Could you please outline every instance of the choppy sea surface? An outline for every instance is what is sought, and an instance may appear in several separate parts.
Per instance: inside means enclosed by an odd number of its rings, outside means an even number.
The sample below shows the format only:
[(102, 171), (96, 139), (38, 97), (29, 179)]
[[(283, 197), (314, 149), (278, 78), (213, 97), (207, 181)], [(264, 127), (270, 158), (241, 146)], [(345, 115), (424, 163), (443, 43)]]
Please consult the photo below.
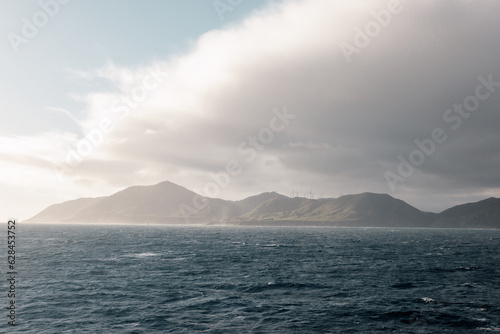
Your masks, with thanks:
[[(4, 311), (0, 332), (11, 333), (325, 333), (483, 333), (500, 332), (500, 231), (489, 230), (321, 228), (279, 227), (202, 227), (99, 225), (40, 225), (19, 223), (16, 233), (16, 264), (18, 273), (16, 285), (16, 327), (7, 325), (7, 296), (0, 299)], [(2, 288), (6, 296), (7, 282), (4, 278)], [(7, 262), (3, 260), (2, 271), (7, 272)]]

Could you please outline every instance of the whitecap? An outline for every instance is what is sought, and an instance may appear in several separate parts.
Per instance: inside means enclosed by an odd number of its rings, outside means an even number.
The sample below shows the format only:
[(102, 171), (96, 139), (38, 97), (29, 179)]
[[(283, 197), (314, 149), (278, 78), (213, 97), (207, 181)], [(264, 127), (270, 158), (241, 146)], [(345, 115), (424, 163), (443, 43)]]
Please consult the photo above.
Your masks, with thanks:
[(428, 297), (422, 297), (424, 298), (420, 298), (420, 300), (426, 303), (435, 303), (437, 302), (433, 299)]
[(147, 257), (158, 256), (161, 254), (157, 253), (145, 252), (144, 253), (130, 254), (126, 255), (126, 256), (142, 258)]
[(481, 327), (477, 328), (478, 330), (494, 332), (500, 332), (500, 327)]

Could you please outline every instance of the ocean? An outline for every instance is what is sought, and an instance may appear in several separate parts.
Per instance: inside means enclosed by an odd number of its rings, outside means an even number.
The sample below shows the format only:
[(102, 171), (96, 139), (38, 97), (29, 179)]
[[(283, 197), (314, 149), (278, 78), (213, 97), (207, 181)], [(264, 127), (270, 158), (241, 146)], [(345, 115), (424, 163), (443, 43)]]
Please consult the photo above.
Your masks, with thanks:
[[(500, 231), (492, 230), (260, 227), (205, 227), (109, 225), (47, 225), (21, 224), (17, 225), (16, 238), (15, 326), (8, 325), (8, 275), (3, 281), (1, 333), (321, 333), (483, 333), (500, 332)], [(7, 246), (2, 270), (7, 273)], [(6, 246), (5, 235), (1, 241)]]

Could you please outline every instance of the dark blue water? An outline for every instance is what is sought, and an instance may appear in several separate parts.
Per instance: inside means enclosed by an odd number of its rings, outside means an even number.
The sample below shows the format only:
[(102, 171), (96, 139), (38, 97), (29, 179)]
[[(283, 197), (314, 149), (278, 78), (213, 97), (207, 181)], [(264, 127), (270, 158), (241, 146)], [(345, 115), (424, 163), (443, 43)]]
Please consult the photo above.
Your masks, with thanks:
[(413, 230), (320, 228), (116, 226), (50, 225), (22, 225), (17, 229), (18, 274), (17, 291), (17, 327), (8, 328), (5, 307), (0, 331), (12, 333), (329, 333), (372, 333), (383, 332), (406, 333), (487, 333), (500, 331), (500, 231), (476, 230)]

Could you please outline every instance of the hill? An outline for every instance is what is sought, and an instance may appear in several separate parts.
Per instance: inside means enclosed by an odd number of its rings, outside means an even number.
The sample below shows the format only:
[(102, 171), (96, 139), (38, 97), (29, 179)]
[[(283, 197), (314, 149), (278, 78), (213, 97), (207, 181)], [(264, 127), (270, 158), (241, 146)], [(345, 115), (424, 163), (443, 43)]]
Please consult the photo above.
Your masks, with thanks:
[(468, 228), (500, 228), (500, 199), (496, 198), (490, 198), (474, 203), (470, 203), (456, 206), (440, 213), (433, 224), (434, 227)]
[(97, 198), (82, 198), (68, 201), (61, 203), (51, 205), (27, 221), (46, 222), (59, 222), (68, 220), (86, 208), (95, 204), (105, 197), (99, 197)]
[(135, 223), (194, 224), (280, 225), (341, 226), (385, 227), (440, 227), (463, 228), (500, 228), (500, 199), (490, 198), (483, 201), (456, 206), (438, 214), (421, 211), (405, 202), (386, 194), (364, 193), (324, 199), (291, 198), (274, 192), (267, 192), (238, 201), (230, 201), (221, 199), (204, 197), (176, 184), (166, 181), (152, 186), (133, 186), (106, 197), (92, 198), (83, 198), (52, 205), (27, 221), (32, 222), (72, 222), (95, 223)]
[(364, 193), (355, 195), (348, 195), (333, 199), (327, 199), (283, 198), (276, 198), (265, 202), (250, 212), (241, 216), (243, 220), (254, 221), (271, 220), (278, 221), (282, 220), (302, 222), (317, 222), (324, 226), (326, 221), (337, 226), (377, 226), (426, 227), (431, 224), (434, 214), (425, 213), (400, 200), (385, 194)]

